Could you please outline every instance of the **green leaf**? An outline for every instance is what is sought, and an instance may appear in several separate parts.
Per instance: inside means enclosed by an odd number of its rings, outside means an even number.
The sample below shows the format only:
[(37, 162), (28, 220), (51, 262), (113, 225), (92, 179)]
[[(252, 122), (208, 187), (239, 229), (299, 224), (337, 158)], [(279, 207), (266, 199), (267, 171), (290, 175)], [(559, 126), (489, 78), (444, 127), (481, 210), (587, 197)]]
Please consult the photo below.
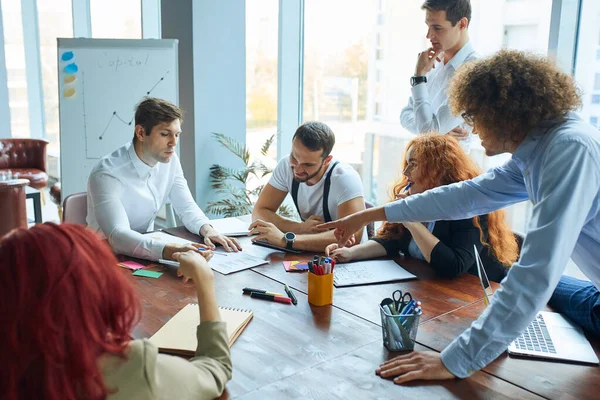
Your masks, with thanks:
[(263, 156), (267, 156), (270, 146), (271, 146), (275, 139), (277, 134), (273, 134), (271, 137), (266, 140), (261, 149), (261, 153)]
[(243, 145), (240, 142), (236, 141), (221, 133), (213, 132), (213, 136), (217, 139), (217, 141), (231, 152), (243, 161), (245, 165), (248, 165), (250, 158), (250, 153), (248, 149)]

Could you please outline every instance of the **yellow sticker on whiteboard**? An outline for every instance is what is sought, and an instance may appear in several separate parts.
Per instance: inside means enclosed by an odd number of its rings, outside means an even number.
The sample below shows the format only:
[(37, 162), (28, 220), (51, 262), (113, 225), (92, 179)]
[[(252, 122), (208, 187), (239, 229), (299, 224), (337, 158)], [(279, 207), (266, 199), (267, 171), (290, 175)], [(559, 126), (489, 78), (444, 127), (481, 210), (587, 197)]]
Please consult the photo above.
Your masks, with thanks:
[(66, 84), (70, 84), (76, 81), (76, 76), (74, 75), (69, 75), (64, 78), (64, 83)]
[(64, 97), (72, 97), (74, 96), (76, 92), (74, 88), (68, 88), (64, 90)]

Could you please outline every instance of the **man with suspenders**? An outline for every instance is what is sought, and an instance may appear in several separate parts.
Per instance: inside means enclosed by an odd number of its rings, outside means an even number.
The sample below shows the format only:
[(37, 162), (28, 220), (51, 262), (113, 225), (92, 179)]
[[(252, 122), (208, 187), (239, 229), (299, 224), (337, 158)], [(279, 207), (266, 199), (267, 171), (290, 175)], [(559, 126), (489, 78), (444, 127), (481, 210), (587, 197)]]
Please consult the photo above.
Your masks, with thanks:
[[(365, 209), (361, 180), (357, 172), (350, 166), (334, 159), (331, 152), (335, 143), (334, 132), (326, 125), (319, 122), (308, 122), (298, 127), (294, 135), (291, 154), (280, 160), (270, 180), (261, 193), (252, 213), (253, 222), (250, 227), (251, 233), (257, 234), (252, 240), (265, 240), (274, 245), (295, 249), (321, 252), (328, 245), (336, 241), (332, 231), (324, 231), (315, 227), (324, 221), (329, 222)], [(297, 211), (302, 221), (293, 221), (275, 213), (290, 192)], [(349, 244), (357, 243), (367, 239), (365, 230), (359, 230)]]

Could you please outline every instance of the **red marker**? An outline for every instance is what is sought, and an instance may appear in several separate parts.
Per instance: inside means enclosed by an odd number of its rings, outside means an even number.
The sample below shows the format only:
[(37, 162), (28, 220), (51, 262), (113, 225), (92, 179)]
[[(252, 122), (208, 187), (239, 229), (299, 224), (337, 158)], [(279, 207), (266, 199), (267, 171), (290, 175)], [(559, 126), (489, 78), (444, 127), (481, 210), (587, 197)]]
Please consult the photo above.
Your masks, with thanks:
[(277, 296), (266, 294), (254, 292), (253, 292), (249, 295), (253, 298), (256, 298), (271, 301), (287, 304), (292, 304), (292, 300), (290, 298), (286, 297)]

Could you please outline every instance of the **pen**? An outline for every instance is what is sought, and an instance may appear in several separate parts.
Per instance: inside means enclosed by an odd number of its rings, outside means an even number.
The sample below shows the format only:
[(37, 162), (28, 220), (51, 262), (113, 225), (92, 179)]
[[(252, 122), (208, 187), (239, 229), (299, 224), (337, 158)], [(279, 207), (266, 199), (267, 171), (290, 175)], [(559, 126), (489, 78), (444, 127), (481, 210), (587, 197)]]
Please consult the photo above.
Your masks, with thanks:
[(158, 262), (161, 264), (173, 266), (179, 267), (180, 265), (180, 263), (176, 261), (167, 260), (163, 259), (159, 259)]
[(408, 192), (408, 191), (411, 187), (413, 184), (413, 182), (409, 182), (409, 183), (404, 190), (404, 193)]
[(275, 296), (261, 293), (253, 292), (249, 295), (253, 298), (256, 298), (270, 301), (282, 303), (287, 304), (292, 304), (292, 301), (289, 297)]
[(295, 296), (287, 284), (285, 284), (284, 287), (287, 294), (291, 300), (294, 305), (297, 305), (297, 300)]
[(275, 296), (279, 296), (283, 297), (285, 295), (278, 293), (272, 292), (260, 289), (244, 288), (243, 290), (243, 294), (259, 293), (271, 295)]

